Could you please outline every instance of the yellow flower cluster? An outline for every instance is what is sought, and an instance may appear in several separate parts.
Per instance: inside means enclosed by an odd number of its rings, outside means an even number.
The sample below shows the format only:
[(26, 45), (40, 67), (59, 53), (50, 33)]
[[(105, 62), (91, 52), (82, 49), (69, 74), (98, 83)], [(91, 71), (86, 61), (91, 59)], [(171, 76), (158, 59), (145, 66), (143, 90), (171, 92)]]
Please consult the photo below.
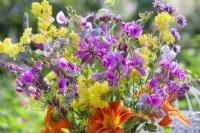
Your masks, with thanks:
[(71, 39), (72, 44), (76, 46), (79, 38), (78, 34), (74, 33), (70, 33), (69, 36), (72, 40)]
[(77, 109), (81, 111), (89, 110), (91, 109), (100, 107), (101, 108), (108, 107), (108, 102), (101, 99), (101, 96), (108, 93), (109, 89), (108, 83), (107, 82), (101, 83), (95, 81), (93, 82), (85, 78), (81, 77), (79, 77), (78, 80), (78, 91), (80, 98), (76, 100), (77, 99), (73, 99), (70, 103), (71, 106), (75, 109)]
[(29, 44), (31, 40), (30, 36), (32, 31), (32, 29), (30, 28), (29, 28), (25, 29), (25, 30), (22, 37), (20, 39), (20, 43), (25, 44)]
[(3, 42), (0, 42), (0, 52), (3, 52), (7, 54), (11, 57), (13, 57), (19, 53), (24, 51), (24, 49), (22, 45), (24, 45), (22, 43), (12, 44), (11, 39), (10, 38), (6, 38)]
[(52, 16), (51, 18), (52, 12), (52, 6), (50, 6), (48, 1), (47, 0), (43, 0), (41, 3), (35, 2), (32, 3), (32, 12), (35, 16), (36, 17), (39, 19), (38, 24), (38, 29), (45, 31), (46, 31), (51, 24), (52, 20)]
[(138, 56), (142, 56), (144, 59), (144, 66), (147, 67), (148, 65), (152, 60), (154, 53), (152, 52), (151, 51), (148, 47), (142, 47), (141, 50), (142, 51), (138, 53)]
[(36, 34), (32, 36), (32, 41), (34, 41), (36, 43), (40, 44), (41, 43), (45, 44), (47, 41), (46, 37), (42, 34)]
[(158, 42), (158, 38), (154, 36), (153, 36), (150, 34), (145, 34), (141, 35), (138, 39), (140, 44), (144, 46), (151, 47), (154, 49), (158, 48), (158, 44), (157, 46)]
[(164, 41), (167, 43), (173, 43), (175, 40), (173, 36), (169, 31), (169, 25), (170, 23), (174, 23), (175, 21), (175, 17), (172, 16), (166, 12), (163, 12), (159, 14), (155, 17), (155, 24), (159, 26), (159, 29), (162, 34), (163, 38), (163, 42)]
[(45, 78), (48, 80), (50, 85), (54, 88), (58, 87), (57, 86), (57, 83), (53, 80), (57, 78), (56, 72), (55, 74), (53, 71), (52, 71), (48, 73)]
[(61, 27), (58, 31), (58, 35), (61, 37), (64, 37), (67, 33), (68, 31), (69, 30), (63, 27)]
[(48, 35), (53, 38), (54, 36), (55, 38), (57, 34), (57, 30), (56, 26), (52, 25), (51, 25), (48, 32)]

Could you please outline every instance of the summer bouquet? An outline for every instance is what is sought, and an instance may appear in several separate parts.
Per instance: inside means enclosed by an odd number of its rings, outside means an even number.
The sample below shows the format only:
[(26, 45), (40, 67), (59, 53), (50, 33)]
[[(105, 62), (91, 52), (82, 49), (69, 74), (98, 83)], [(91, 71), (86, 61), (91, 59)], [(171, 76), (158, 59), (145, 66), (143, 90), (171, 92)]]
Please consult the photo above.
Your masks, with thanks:
[[(24, 22), (24, 32), (18, 43), (12, 44), (11, 38), (7, 38), (0, 43), (0, 53), (5, 53), (11, 58), (19, 58), (20, 62), (26, 64), (20, 66), (15, 63), (7, 62), (0, 59), (0, 65), (8, 69), (16, 78), (16, 91), (20, 93), (24, 93), (30, 96), (30, 100), (33, 108), (36, 106), (45, 111), (44, 116), (44, 124), (39, 131), (41, 133), (59, 133), (63, 132), (82, 133), (86, 132), (91, 133), (113, 133), (134, 132), (142, 130), (156, 131), (155, 120), (161, 126), (168, 126), (172, 121), (172, 116), (177, 116), (185, 125), (190, 126), (188, 118), (177, 109), (171, 106), (172, 103), (186, 93), (192, 85), (191, 83), (192, 79), (183, 66), (179, 64), (175, 58), (178, 53), (181, 52), (181, 47), (177, 44), (181, 37), (177, 29), (172, 26), (177, 25), (183, 28), (186, 24), (186, 20), (184, 16), (176, 14), (174, 7), (169, 4), (164, 4), (158, 1), (152, 2), (155, 9), (154, 18), (151, 12), (139, 13), (140, 19), (129, 22), (125, 22), (119, 15), (115, 15), (104, 9), (99, 10), (97, 13), (92, 13), (84, 17), (77, 15), (75, 10), (70, 7), (66, 7), (66, 11), (60, 11), (55, 18), (52, 15), (52, 7), (47, 0), (40, 2), (32, 2), (32, 13), (37, 19), (37, 29), (33, 29), (28, 26), (28, 15), (25, 13)], [(153, 31), (145, 30), (145, 26), (152, 19)]]

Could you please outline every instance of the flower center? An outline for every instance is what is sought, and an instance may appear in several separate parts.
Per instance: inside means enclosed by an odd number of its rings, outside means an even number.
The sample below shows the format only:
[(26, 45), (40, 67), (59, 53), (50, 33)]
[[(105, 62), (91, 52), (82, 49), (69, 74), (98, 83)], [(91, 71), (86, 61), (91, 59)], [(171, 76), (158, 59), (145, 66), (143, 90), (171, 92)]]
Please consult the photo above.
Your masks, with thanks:
[(106, 115), (104, 118), (103, 126), (108, 129), (114, 129), (119, 126), (119, 117), (117, 116), (110, 115)]

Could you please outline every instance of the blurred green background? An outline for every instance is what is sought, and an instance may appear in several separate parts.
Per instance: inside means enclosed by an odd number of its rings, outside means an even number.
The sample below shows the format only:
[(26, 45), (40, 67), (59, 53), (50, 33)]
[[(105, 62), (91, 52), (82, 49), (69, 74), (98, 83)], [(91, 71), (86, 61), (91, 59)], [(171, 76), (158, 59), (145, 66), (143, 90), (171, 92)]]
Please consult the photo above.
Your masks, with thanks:
[[(20, 94), (15, 91), (15, 83), (14, 79), (9, 72), (4, 69), (0, 66), (0, 133), (34, 133), (38, 131), (41, 127), (43, 120), (43, 111), (34, 108), (27, 105), (30, 101), (26, 95)], [(200, 0), (184, 0), (184, 2), (181, 0), (168, 0), (171, 4), (175, 5), (179, 14), (184, 14), (187, 18), (187, 25), (183, 30), (179, 27), (182, 38), (182, 41), (178, 44), (182, 46), (182, 52), (178, 55), (177, 59), (182, 63), (198, 77), (200, 73), (200, 28), (199, 24), (200, 20)], [(65, 7), (69, 5), (73, 7), (77, 12), (77, 14), (86, 15), (91, 12), (95, 12), (101, 8), (107, 8), (111, 10), (116, 14), (121, 14), (123, 18), (127, 21), (131, 21), (138, 18), (138, 13), (141, 12), (154, 10), (151, 3), (155, 0), (117, 0), (118, 2), (115, 8), (111, 8), (107, 5), (104, 4), (104, 0), (49, 0), (53, 8), (53, 12), (54, 18), (60, 10), (65, 11)], [(13, 40), (13, 42), (17, 42), (19, 38), (22, 34), (23, 28), (23, 16), (24, 12), (28, 12), (31, 27), (36, 27), (36, 20), (33, 16), (31, 12), (31, 2), (36, 1), (41, 2), (41, 0), (0, 0), (0, 38), (1, 42), (5, 37), (11, 37)], [(194, 105), (194, 110), (200, 111), (199, 105), (195, 101), (194, 96), (190, 95)], [(186, 109), (188, 104), (185, 104), (185, 100), (182, 100), (180, 106), (181, 108)], [(0, 54), (0, 59), (4, 59), (9, 60), (7, 56)]]

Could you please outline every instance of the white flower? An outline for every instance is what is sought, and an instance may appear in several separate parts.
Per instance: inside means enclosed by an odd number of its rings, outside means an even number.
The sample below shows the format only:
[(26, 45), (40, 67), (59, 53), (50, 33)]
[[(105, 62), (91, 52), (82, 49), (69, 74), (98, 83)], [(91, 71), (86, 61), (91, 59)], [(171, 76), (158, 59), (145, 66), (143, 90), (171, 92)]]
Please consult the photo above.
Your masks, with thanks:
[(68, 21), (66, 16), (64, 15), (63, 11), (61, 11), (57, 14), (56, 19), (59, 24), (67, 24), (67, 20)]

